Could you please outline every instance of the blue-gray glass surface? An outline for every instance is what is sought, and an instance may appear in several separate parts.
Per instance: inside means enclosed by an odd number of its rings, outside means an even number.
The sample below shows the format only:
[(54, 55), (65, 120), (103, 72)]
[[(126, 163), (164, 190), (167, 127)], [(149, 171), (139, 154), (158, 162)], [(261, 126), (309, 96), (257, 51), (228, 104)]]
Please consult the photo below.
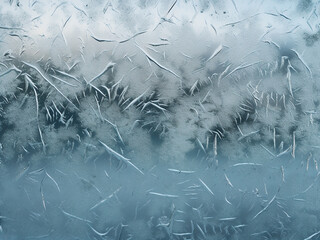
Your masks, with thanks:
[(2, 0), (0, 7), (0, 239), (13, 240), (36, 239), (106, 239), (128, 240), (171, 239), (175, 240), (222, 239), (234, 240), (241, 239), (320, 239), (319, 157), (320, 143), (319, 125), (320, 91), (320, 5), (318, 0), (275, 1), (249, 0), (73, 0)]

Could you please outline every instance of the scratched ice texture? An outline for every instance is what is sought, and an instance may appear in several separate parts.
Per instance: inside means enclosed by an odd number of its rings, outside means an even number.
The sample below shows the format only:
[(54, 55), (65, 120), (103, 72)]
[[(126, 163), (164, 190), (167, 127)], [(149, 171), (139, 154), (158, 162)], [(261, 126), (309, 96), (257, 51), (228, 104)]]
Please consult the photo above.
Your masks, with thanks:
[(319, 153), (320, 149), (320, 59), (320, 5), (318, 0), (275, 1), (249, 0), (66, 0), (2, 0), (0, 6), (0, 240), (46, 239), (123, 240), (133, 239), (142, 240), (158, 239), (187, 240), (207, 239), (228, 240), (274, 239), (307, 240), (320, 239)]

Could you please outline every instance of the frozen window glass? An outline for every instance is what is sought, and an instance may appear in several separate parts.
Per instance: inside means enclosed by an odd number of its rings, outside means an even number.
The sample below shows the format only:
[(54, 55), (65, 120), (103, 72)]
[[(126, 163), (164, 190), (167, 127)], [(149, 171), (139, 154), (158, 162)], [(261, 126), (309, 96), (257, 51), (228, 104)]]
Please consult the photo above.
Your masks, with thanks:
[(185, 240), (210, 239), (320, 239), (319, 205), (320, 97), (320, 24), (320, 5), (318, 0), (268, 0), (131, 0), (2, 0), (0, 6), (0, 239), (20, 240), (29, 239), (136, 239), (140, 240), (161, 239)]

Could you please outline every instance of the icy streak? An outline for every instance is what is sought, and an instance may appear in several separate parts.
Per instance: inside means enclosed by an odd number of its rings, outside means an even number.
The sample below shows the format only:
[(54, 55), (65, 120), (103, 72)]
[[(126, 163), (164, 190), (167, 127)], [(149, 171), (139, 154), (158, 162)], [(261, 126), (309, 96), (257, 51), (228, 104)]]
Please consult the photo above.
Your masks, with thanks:
[(131, 159), (126, 158), (122, 155), (118, 153), (112, 149), (104, 143), (103, 142), (99, 140), (99, 141), (106, 149), (109, 153), (110, 154), (117, 158), (118, 160), (123, 161), (126, 163), (127, 163), (133, 167), (137, 170), (143, 175), (145, 174), (129, 160)]

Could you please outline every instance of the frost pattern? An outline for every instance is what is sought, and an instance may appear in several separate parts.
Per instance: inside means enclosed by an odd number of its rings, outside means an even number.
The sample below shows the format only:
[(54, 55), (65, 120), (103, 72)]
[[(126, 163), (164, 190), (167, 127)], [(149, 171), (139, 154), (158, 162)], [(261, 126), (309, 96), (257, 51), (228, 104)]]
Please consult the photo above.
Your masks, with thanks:
[(1, 234), (9, 239), (47, 238), (52, 239), (94, 239), (209, 239), (316, 239), (319, 233), (317, 200), (319, 137), (319, 61), (315, 58), (320, 54), (319, 37), (319, 2), (310, 0), (290, 1), (184, 1), (180, 0), (166, 1), (87, 1), (83, 0), (67, 1), (9, 0), (0, 6), (0, 169), (1, 177), (0, 218)]

